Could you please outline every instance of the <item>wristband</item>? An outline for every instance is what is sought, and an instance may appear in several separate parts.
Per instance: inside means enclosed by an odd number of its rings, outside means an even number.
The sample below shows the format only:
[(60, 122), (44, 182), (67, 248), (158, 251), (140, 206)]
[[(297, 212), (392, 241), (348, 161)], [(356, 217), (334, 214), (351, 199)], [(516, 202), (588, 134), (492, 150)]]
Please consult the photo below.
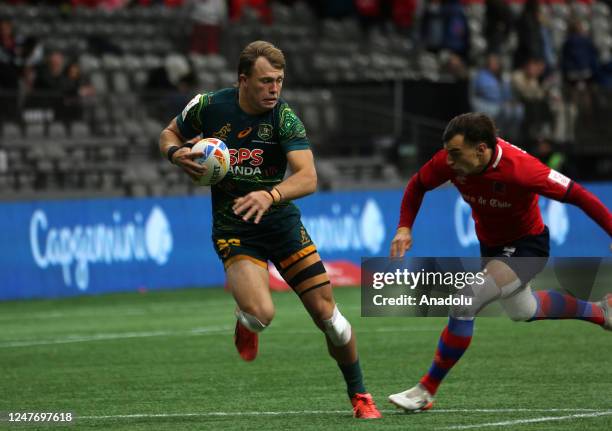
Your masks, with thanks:
[(263, 190), (265, 191), (271, 196), (273, 204), (274, 203), (276, 203), (276, 201), (274, 197), (274, 196), (271, 191), (266, 189), (267, 190)]
[(167, 152), (167, 157), (170, 162), (173, 163), (173, 159), (172, 158), (175, 152), (182, 148), (183, 147), (177, 146), (173, 146), (169, 148)]
[(275, 187), (271, 190), (274, 191), (276, 191), (278, 194), (278, 202), (281, 202), (283, 200), (283, 196), (279, 189)]

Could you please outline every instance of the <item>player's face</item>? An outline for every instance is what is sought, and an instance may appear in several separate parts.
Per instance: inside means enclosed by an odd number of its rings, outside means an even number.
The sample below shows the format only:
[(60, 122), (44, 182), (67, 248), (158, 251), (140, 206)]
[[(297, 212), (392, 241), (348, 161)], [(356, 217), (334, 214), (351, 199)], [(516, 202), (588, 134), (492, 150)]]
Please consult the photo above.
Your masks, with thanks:
[(243, 75), (240, 76), (240, 91), (244, 94), (245, 108), (250, 113), (256, 114), (265, 112), (274, 108), (278, 102), (283, 84), (284, 76), (284, 70), (275, 68), (265, 57), (259, 57), (255, 62), (249, 76)]
[(487, 147), (485, 143), (480, 143), (474, 146), (465, 142), (463, 135), (456, 135), (444, 144), (448, 154), (447, 159), (447, 163), (452, 170), (458, 175), (464, 176), (478, 173), (482, 171), (488, 162), (486, 159)]

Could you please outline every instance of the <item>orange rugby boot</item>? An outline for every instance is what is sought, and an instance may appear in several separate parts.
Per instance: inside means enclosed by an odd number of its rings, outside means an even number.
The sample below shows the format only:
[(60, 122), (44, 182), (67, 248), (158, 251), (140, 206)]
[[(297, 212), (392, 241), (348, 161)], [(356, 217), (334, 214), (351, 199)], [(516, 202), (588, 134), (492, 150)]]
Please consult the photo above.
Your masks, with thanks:
[(235, 329), (234, 340), (235, 345), (242, 359), (246, 361), (252, 361), (256, 358), (258, 351), (258, 334), (249, 330), (238, 321), (237, 320)]
[(366, 419), (372, 419), (381, 418), (382, 416), (378, 410), (372, 397), (369, 393), (357, 393), (351, 398), (351, 402), (353, 406), (353, 415), (355, 418)]

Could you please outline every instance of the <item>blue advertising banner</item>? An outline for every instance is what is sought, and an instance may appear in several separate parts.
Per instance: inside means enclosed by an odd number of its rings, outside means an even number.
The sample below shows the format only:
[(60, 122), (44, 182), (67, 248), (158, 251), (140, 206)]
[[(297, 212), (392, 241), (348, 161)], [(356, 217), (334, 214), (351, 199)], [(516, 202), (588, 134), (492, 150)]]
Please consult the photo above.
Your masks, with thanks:
[(0, 299), (70, 296), (85, 293), (93, 294), (118, 291), (201, 285), (221, 285), (224, 279), (223, 269), (212, 247), (211, 240), (211, 207), (209, 198), (169, 198), (165, 199), (120, 199), (38, 202), (7, 204), (0, 206), (4, 222), (0, 230), (1, 245), (0, 250)]
[[(299, 200), (304, 222), (321, 254), (325, 259), (347, 259), (358, 262), (361, 256), (386, 256), (398, 223), (400, 206), (403, 190), (388, 191), (333, 193), (321, 193)], [(426, 194), (413, 228), (413, 247), (409, 255), (433, 257), (479, 256), (479, 248), (470, 209), (453, 186), (438, 188)], [(540, 206), (545, 223), (549, 226), (551, 239), (551, 254), (555, 256), (609, 256), (610, 237), (578, 208), (540, 197)], [(591, 184), (585, 186), (600, 198), (608, 208), (612, 208), (612, 184)]]
[[(0, 210), (4, 222), (0, 227), (0, 300), (40, 297), (55, 297), (140, 289), (173, 288), (189, 286), (220, 286), (224, 280), (223, 269), (211, 244), (211, 205), (209, 197), (51, 201), (0, 204)], [(365, 192), (319, 193), (297, 201), (303, 215), (303, 221), (325, 260), (348, 260), (358, 264), (363, 256), (386, 256), (397, 224), (403, 190)], [(469, 208), (453, 187), (444, 187), (427, 194), (415, 223), (412, 256), (478, 256), (479, 251)], [(610, 238), (578, 208), (542, 198), (539, 203), (551, 234), (551, 253), (556, 256), (609, 256)], [(587, 185), (608, 207), (612, 207), (612, 184)]]

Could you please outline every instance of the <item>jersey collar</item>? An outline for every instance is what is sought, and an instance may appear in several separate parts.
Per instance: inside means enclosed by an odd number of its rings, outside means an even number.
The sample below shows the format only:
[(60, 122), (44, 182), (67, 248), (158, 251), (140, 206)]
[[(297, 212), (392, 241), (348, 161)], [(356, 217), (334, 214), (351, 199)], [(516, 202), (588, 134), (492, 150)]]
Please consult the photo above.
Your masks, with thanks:
[(491, 166), (492, 168), (496, 168), (500, 162), (503, 154), (503, 150), (498, 140), (496, 147), (496, 155), (495, 155), (493, 164)]

